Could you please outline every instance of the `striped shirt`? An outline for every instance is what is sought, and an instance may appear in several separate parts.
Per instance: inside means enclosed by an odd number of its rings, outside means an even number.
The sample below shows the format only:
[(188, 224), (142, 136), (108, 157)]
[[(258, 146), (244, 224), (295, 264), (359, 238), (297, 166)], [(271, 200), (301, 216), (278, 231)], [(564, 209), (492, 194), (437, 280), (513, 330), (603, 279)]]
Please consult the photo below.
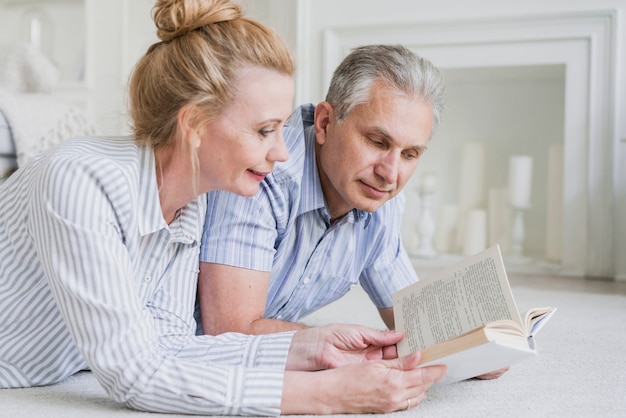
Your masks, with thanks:
[(0, 188), (0, 388), (23, 387), (52, 384), (80, 370), (90, 369), (113, 399), (135, 409), (171, 413), (245, 415), (279, 415), (285, 362), (293, 333), (283, 333), (263, 336), (246, 336), (232, 333), (219, 336), (195, 336), (196, 324), (193, 317), (197, 281), (199, 245), (206, 208), (206, 195), (200, 197), (181, 209), (172, 224), (166, 225), (160, 208), (153, 153), (149, 148), (138, 146), (131, 140), (119, 138), (83, 139), (68, 141), (40, 156), (14, 174)]
[(314, 105), (305, 105), (295, 110), (284, 128), (285, 141), (290, 153), (288, 161), (276, 164), (274, 170), (262, 182), (259, 192), (252, 198), (219, 191), (209, 193), (207, 214), (200, 257), (201, 261), (271, 272), (264, 317), (295, 321), (341, 297), (354, 285), (360, 284), (377, 307), (392, 307), (391, 295), (396, 291), (416, 281), (417, 277), (401, 241), (400, 228), (405, 199), (402, 193), (384, 204), (379, 210), (369, 213), (355, 209), (331, 225), (320, 182), (315, 157), (315, 134), (313, 128)]

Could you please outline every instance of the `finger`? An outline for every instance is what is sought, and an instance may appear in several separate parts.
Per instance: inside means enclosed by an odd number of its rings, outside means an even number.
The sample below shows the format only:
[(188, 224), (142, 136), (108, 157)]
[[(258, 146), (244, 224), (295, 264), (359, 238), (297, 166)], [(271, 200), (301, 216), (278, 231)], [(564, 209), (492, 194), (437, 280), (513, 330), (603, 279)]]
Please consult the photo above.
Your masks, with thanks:
[(422, 391), (424, 392), (420, 392), (418, 395), (409, 397), (403, 402), (402, 402), (397, 410), (399, 411), (404, 410), (408, 410), (417, 407), (425, 398), (426, 400), (427, 395), (425, 391)]
[(391, 360), (389, 364), (393, 367), (402, 370), (415, 370), (418, 377), (425, 383), (435, 383), (445, 376), (448, 367), (444, 365), (436, 365), (417, 368), (422, 356), (420, 351), (414, 352), (406, 356)]
[(417, 379), (418, 384), (428, 384), (429, 386), (439, 381), (446, 375), (447, 371), (447, 366), (443, 365), (434, 365), (432, 366), (421, 367), (417, 369), (419, 375)]
[(479, 376), (477, 376), (478, 379), (487, 380), (499, 378), (501, 376), (507, 371), (509, 370), (509, 366), (495, 371), (489, 372)]
[(383, 355), (383, 359), (394, 359), (398, 357), (398, 354), (396, 345), (389, 345), (391, 346), (386, 346), (382, 348)]
[(370, 332), (363, 332), (363, 339), (367, 344), (382, 347), (394, 345), (396, 344), (403, 338), (404, 334), (394, 331), (385, 331), (367, 330)]
[(399, 410), (409, 410), (411, 407), (411, 398), (407, 398), (406, 401), (406, 406), (404, 408), (400, 407)]
[(415, 352), (405, 356), (387, 360), (384, 360), (387, 367), (396, 369), (406, 371), (412, 370), (416, 368), (421, 358), (421, 352)]
[(417, 368), (421, 359), (421, 352), (415, 352), (406, 356), (388, 360), (383, 360), (388, 367), (406, 371), (412, 371), (413, 387), (424, 386), (422, 385), (430, 386), (443, 378), (447, 371), (447, 366), (443, 365), (438, 365), (422, 367)]

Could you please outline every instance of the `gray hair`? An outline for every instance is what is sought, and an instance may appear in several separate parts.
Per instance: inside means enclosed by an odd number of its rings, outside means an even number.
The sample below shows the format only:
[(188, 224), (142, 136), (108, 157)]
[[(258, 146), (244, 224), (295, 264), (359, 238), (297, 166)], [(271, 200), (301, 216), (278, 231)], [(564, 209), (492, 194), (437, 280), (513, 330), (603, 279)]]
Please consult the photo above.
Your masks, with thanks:
[(444, 81), (441, 72), (429, 61), (420, 57), (405, 47), (398, 45), (368, 45), (355, 48), (339, 65), (334, 72), (326, 98), (335, 111), (337, 122), (341, 123), (356, 106), (370, 101), (372, 85), (377, 81), (382, 81), (393, 90), (400, 94), (415, 97), (419, 97), (431, 104), (434, 117), (432, 133), (437, 129), (444, 106)]

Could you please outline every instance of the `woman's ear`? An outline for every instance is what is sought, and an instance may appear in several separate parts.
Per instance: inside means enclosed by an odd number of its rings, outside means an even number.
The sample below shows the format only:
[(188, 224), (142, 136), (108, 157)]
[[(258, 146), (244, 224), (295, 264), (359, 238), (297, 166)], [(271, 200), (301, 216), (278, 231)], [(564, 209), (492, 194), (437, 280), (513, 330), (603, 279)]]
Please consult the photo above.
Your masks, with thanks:
[(198, 126), (199, 116), (199, 109), (194, 105), (186, 105), (181, 108), (178, 113), (178, 127), (182, 137), (191, 148), (197, 148), (201, 145)]
[(321, 145), (325, 143), (327, 134), (327, 130), (330, 123), (334, 118), (334, 111), (330, 103), (326, 102), (320, 102), (316, 107), (314, 115), (314, 128), (316, 135), (316, 142)]

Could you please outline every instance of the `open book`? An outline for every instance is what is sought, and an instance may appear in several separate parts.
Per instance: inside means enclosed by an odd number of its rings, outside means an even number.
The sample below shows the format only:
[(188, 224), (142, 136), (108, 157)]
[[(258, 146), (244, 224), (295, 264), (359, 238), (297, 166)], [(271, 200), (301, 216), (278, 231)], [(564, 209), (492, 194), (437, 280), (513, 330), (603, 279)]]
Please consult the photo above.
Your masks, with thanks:
[(420, 366), (443, 364), (448, 366), (448, 373), (440, 383), (449, 383), (474, 377), (509, 366), (520, 361), (536, 355), (534, 336), (553, 314), (557, 308), (539, 308), (530, 310), (522, 317), (518, 310), (508, 281), (499, 247), (494, 246), (415, 283), (393, 294), (395, 329), (405, 333), (405, 337), (398, 343), (398, 354), (402, 356), (415, 351), (422, 351)]

